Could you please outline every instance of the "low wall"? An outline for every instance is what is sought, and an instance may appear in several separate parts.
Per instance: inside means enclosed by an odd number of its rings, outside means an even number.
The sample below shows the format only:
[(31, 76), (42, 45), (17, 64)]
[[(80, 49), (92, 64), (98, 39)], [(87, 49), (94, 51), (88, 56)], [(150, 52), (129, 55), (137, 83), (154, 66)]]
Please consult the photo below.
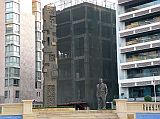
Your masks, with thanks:
[(33, 109), (33, 113), (45, 113), (58, 112), (71, 112), (75, 111), (75, 108), (42, 108), (38, 109)]
[(21, 116), (24, 119), (38, 119), (37, 116), (39, 114), (49, 114), (55, 112), (72, 112), (76, 110), (73, 108), (44, 108), (36, 109), (32, 109), (32, 100), (23, 100), (22, 103), (18, 103), (6, 104), (0, 104), (0, 118), (4, 119), (8, 118), (6, 119), (20, 119)]
[(15, 119), (13, 118), (17, 119), (16, 118), (20, 119), (18, 118), (23, 117), (23, 119), (35, 119), (35, 116), (32, 112), (32, 100), (23, 100), (23, 101), (22, 103), (18, 103), (4, 104), (0, 104), (0, 114), (1, 118), (5, 118), (3, 119), (7, 118), (8, 119), (12, 118)]
[(126, 99), (118, 99), (114, 100), (116, 101), (116, 112), (120, 119), (136, 119), (136, 113), (160, 113), (160, 102), (155, 102), (157, 103), (153, 102), (128, 102), (128, 100)]

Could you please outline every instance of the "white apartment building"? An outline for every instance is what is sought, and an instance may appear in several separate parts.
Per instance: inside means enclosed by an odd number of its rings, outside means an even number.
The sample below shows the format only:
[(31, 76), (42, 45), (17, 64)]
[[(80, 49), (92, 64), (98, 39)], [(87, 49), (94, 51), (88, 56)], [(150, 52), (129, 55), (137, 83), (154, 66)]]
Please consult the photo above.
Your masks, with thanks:
[(118, 61), (118, 74), (119, 90), (119, 94), (120, 98), (128, 98), (131, 100), (143, 100), (143, 97), (149, 95), (153, 97), (153, 100), (155, 95), (154, 92), (156, 92), (157, 99), (157, 101), (160, 96), (160, 0), (118, 0), (117, 15), (117, 49), (118, 53), (117, 57)]

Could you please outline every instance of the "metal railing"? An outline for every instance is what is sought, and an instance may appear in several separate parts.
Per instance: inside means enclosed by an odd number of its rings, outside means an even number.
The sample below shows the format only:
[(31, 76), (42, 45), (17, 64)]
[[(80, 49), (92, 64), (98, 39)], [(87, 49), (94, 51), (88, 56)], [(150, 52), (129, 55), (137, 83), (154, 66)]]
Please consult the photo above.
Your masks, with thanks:
[(56, 7), (57, 10), (62, 10), (68, 7), (74, 6), (75, 5), (80, 4), (85, 2), (94, 4), (100, 6), (105, 7), (110, 9), (114, 9), (115, 10), (116, 9), (115, 4), (114, 2), (111, 2), (107, 0), (58, 0), (53, 3)]

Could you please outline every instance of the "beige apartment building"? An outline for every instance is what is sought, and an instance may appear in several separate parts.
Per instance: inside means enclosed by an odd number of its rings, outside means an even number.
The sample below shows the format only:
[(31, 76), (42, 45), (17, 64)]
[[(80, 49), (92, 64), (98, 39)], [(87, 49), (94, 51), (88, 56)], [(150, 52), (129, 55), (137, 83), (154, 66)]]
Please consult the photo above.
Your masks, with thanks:
[(0, 87), (1, 87), (0, 91), (1, 103), (5, 102), (6, 103), (11, 103), (20, 102), (25, 99), (30, 99), (35, 100), (34, 102), (42, 103), (43, 101), (42, 87), (41, 64), (42, 59), (41, 48), (42, 39), (41, 34), (41, 0), (0, 0), (0, 18), (1, 16), (0, 25), (0, 40), (1, 44), (0, 45)]

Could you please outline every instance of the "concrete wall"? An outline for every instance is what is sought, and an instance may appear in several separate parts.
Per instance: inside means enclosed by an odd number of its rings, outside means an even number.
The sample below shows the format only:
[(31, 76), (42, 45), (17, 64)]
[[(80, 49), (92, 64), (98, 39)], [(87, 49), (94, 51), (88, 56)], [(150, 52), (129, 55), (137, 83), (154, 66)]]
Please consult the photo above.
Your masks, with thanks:
[[(0, 23), (0, 88), (1, 86), (0, 93), (0, 103), (4, 102), (3, 101), (4, 93), (4, 85), (5, 73), (5, 69), (4, 71), (5, 67), (5, 11), (4, 6), (5, 8), (5, 3), (4, 1), (6, 0), (1, 0), (0, 3), (0, 20), (1, 18)], [(2, 100), (1, 98), (2, 96)]]
[(38, 109), (33, 109), (33, 112), (32, 109), (32, 100), (23, 100), (22, 103), (2, 104), (0, 104), (0, 116), (9, 115), (7, 116), (22, 115), (23, 117), (23, 119), (39, 119), (38, 115), (42, 115), (40, 117), (46, 119), (45, 116), (46, 118), (46, 115), (47, 113), (47, 117), (51, 117), (51, 115), (49, 114), (53, 113), (54, 115), (54, 112), (73, 112), (76, 110), (73, 108), (54, 108)]
[[(32, 100), (25, 100), (21, 103), (11, 104), (1, 104), (0, 107), (0, 119), (1, 117), (2, 116), (15, 117), (15, 115), (22, 116), (23, 118), (24, 119), (83, 119), (81, 118), (86, 119), (118, 119), (118, 117), (115, 113), (114, 111), (110, 110), (81, 110), (75, 111), (75, 109), (73, 108), (48, 108), (36, 109), (32, 109)], [(13, 118), (6, 118), (9, 119), (15, 119)], [(20, 119), (19, 117), (18, 119)]]
[(20, 93), (21, 99), (25, 99), (26, 100), (30, 99), (34, 99), (36, 98), (35, 85), (35, 20), (33, 15), (31, 14), (33, 13), (23, 13), (25, 14), (21, 14), (21, 33), (21, 41), (20, 53), (21, 57), (20, 61), (21, 65), (20, 63), (21, 68), (20, 73), (20, 91), (21, 91)]
[(23, 119), (36, 119), (34, 114), (32, 112), (32, 100), (24, 100), (23, 103), (19, 103), (5, 104), (1, 104), (0, 107), (0, 116), (4, 116), (5, 114), (5, 116), (9, 115), (7, 116), (22, 115), (23, 117)]

